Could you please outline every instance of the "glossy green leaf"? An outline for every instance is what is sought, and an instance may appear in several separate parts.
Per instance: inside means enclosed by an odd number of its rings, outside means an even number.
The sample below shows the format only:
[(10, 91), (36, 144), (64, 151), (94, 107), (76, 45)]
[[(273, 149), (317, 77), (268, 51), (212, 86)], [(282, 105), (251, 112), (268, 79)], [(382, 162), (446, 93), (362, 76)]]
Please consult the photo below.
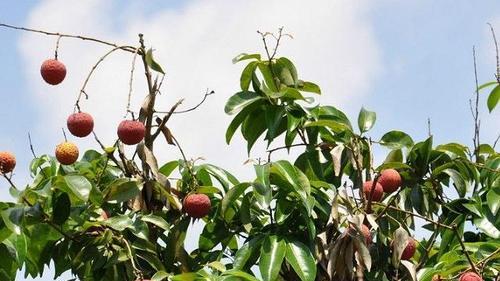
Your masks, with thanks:
[(394, 131), (396, 130), (388, 132), (387, 133), (383, 135), (380, 141), (381, 144), (388, 147), (392, 149), (400, 149), (405, 147), (409, 147), (413, 146), (413, 141), (411, 137), (407, 134), (401, 131)]
[(232, 59), (233, 64), (244, 60), (254, 59), (259, 60), (261, 59), (261, 55), (259, 54), (252, 54), (242, 53)]
[(174, 160), (164, 164), (161, 168), (160, 166), (159, 172), (163, 174), (163, 175), (168, 177), (179, 165), (179, 161), (178, 160)]
[(230, 204), (234, 203), (245, 191), (250, 185), (251, 187), (251, 183), (245, 182), (236, 185), (229, 189), (222, 200), (221, 205), (221, 212), (222, 216), (224, 216)]
[(499, 187), (497, 188), (496, 188), (489, 190), (486, 197), (487, 199), (487, 203), (490, 210), (493, 215), (496, 216), (500, 208), (500, 187)]
[(84, 176), (78, 175), (68, 175), (63, 178), (70, 189), (79, 199), (84, 201), (88, 201), (89, 196), (92, 186), (90, 182)]
[[(259, 281), (258, 279), (251, 275), (245, 272), (238, 270), (232, 269), (234, 270), (229, 270), (225, 271), (222, 275), (223, 277), (227, 276), (232, 278), (231, 279), (227, 278), (222, 279), (222, 281), (234, 281), (238, 280), (238, 281), (242, 280), (247, 281)], [(236, 277), (239, 279), (234, 279), (231, 277)]]
[(155, 225), (163, 229), (164, 230), (169, 230), (169, 224), (161, 217), (156, 215), (150, 214), (143, 216), (141, 218), (142, 221), (150, 223)]
[(304, 244), (298, 241), (294, 240), (295, 241), (288, 241), (286, 247), (286, 253), (285, 257), (287, 262), (291, 265), (295, 272), (299, 277), (303, 281), (314, 281), (316, 277), (316, 262), (312, 253), (310, 249)]
[(151, 281), (161, 281), (165, 279), (171, 275), (164, 271), (159, 271), (157, 272), (152, 276)]
[(118, 231), (122, 231), (126, 229), (127, 228), (133, 228), (133, 222), (131, 218), (130, 218), (126, 215), (117, 215), (119, 216), (114, 216), (110, 218), (103, 222), (106, 225)]
[(300, 91), (309, 92), (317, 94), (321, 94), (321, 90), (319, 86), (314, 83), (305, 81), (303, 81), (301, 82), (303, 83), (299, 82), (299, 87), (298, 87)]
[(105, 201), (112, 201), (123, 202), (133, 198), (137, 196), (140, 191), (139, 186), (139, 182), (134, 180), (122, 179), (118, 179), (110, 185), (105, 196)]
[(345, 131), (350, 131), (350, 128), (346, 125), (340, 122), (332, 120), (318, 120), (320, 121), (316, 121), (310, 122), (305, 124), (305, 127), (326, 127), (332, 130), (333, 132), (338, 133)]
[(151, 69), (152, 69), (163, 74), (165, 74), (165, 73), (160, 65), (154, 60), (153, 55), (153, 50), (150, 48), (146, 53), (146, 62)]
[(281, 265), (284, 259), (286, 251), (286, 245), (285, 240), (281, 239), (275, 235), (270, 235), (264, 239), (263, 243), (261, 247), (261, 253), (259, 263), (259, 267), (261, 275), (264, 281), (273, 281), (277, 278), (281, 268)]
[(248, 91), (254, 72), (255, 71), (257, 67), (258, 61), (252, 61), (254, 62), (250, 62), (244, 69), (241, 74), (240, 79), (240, 87), (242, 91)]
[(249, 266), (248, 262), (254, 255), (260, 252), (260, 248), (263, 240), (261, 236), (257, 236), (246, 243), (237, 251), (234, 258), (233, 267), (236, 269), (243, 269)]
[(358, 119), (358, 126), (361, 133), (363, 133), (368, 131), (372, 128), (375, 123), (376, 119), (376, 113), (371, 111), (369, 111), (364, 108), (362, 108), (359, 114)]
[(245, 120), (248, 116), (250, 114), (260, 106), (263, 104), (262, 100), (258, 99), (251, 103), (246, 105), (233, 119), (227, 129), (226, 132), (225, 139), (226, 137), (226, 143), (229, 144), (234, 134), (238, 128)]
[(264, 79), (266, 87), (273, 93), (278, 92), (278, 88), (274, 79), (274, 76), (269, 65), (269, 61), (264, 61), (266, 62), (261, 62), (257, 65)]
[(490, 81), (492, 82), (488, 82), (483, 84), (479, 86), (477, 90), (479, 91), (485, 88), (486, 88), (490, 87), (494, 85), (498, 85), (499, 83), (496, 81)]
[(498, 102), (500, 99), (500, 85), (497, 85), (492, 91), (489, 95), (489, 96), (487, 100), (487, 105), (490, 112), (492, 112), (495, 107), (497, 106)]
[(225, 106), (225, 113), (231, 115), (237, 113), (250, 104), (262, 98), (260, 95), (254, 92), (248, 91), (243, 91), (235, 94), (229, 98)]

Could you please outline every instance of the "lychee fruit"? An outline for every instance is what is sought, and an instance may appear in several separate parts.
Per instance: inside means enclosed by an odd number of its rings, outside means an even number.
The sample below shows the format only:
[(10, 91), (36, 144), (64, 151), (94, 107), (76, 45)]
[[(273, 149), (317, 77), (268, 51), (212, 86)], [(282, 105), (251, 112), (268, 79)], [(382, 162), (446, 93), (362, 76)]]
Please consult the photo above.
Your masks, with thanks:
[(384, 192), (389, 193), (391, 193), (397, 190), (402, 184), (402, 179), (400, 175), (397, 170), (393, 169), (387, 169), (382, 171), (378, 179), (378, 183), (382, 185)]
[(201, 218), (205, 216), (210, 212), (211, 204), (210, 198), (205, 194), (190, 194), (185, 197), (183, 204), (183, 209), (190, 217), (197, 218)]
[(56, 59), (49, 59), (45, 61), (42, 63), (40, 70), (42, 78), (49, 84), (54, 85), (61, 83), (64, 79), (66, 75), (66, 69), (65, 65)]
[(3, 151), (1, 152), (0, 153), (0, 174), (4, 174), (7, 173), (12, 172), (16, 165), (16, 161), (15, 157), (12, 153), (4, 151)]
[(401, 258), (401, 260), (409, 260), (412, 258), (416, 251), (416, 240), (410, 237), (406, 246), (402, 253)]
[(55, 152), (56, 158), (60, 163), (66, 165), (70, 165), (76, 162), (77, 158), (78, 160), (79, 152), (78, 147), (74, 144), (70, 142), (64, 142), (58, 145), (57, 146)]
[(482, 277), (481, 277), (477, 274), (473, 272), (465, 272), (460, 276), (459, 281), (483, 281)]
[(376, 184), (374, 188), (373, 192), (371, 192), (373, 185), (373, 181), (368, 181), (363, 184), (363, 190), (366, 200), (369, 200), (370, 196), (370, 193), (372, 193), (372, 201), (376, 201), (377, 202), (381, 200), (383, 195), (383, 191), (384, 191), (382, 186), (378, 181)]
[(82, 112), (77, 112), (79, 113), (74, 113), (69, 116), (67, 120), (67, 125), (68, 129), (71, 133), (73, 135), (77, 137), (85, 137), (87, 136), (93, 131), (94, 123), (92, 116), (90, 114)]
[[(372, 242), (372, 238), (371, 233), (369, 227), (364, 224), (361, 227), (361, 232), (363, 235), (365, 239), (365, 243), (368, 247)], [(350, 233), (353, 235), (355, 235), (356, 231), (354, 226), (350, 226), (349, 229)]]
[(127, 120), (123, 120), (119, 125), (117, 131), (118, 136), (121, 142), (128, 145), (133, 145), (137, 144), (142, 141), (145, 135), (145, 127), (143, 123), (139, 121)]

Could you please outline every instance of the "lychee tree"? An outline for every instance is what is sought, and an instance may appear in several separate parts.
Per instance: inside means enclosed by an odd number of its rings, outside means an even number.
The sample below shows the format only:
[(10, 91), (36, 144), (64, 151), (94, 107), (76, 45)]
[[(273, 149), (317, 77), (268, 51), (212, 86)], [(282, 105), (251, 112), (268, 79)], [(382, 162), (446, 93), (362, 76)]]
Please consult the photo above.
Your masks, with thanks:
[[(86, 151), (79, 158), (78, 139), (66, 140), (56, 147), (55, 155), (34, 156), (29, 168), (33, 181), (21, 189), (12, 179), (16, 159), (10, 152), (0, 152), (0, 172), (8, 183), (15, 202), (0, 202), (0, 280), (15, 280), (17, 271), (24, 269), (26, 276), (42, 276), (46, 265), (53, 266), (56, 277), (69, 270), (79, 280), (265, 280), (426, 280), (500, 280), (500, 154), (495, 151), (495, 144), (479, 143), (479, 111), (472, 111), (475, 122), (473, 148), (457, 143), (435, 145), (431, 134), (427, 139), (415, 141), (403, 131), (391, 130), (379, 137), (367, 135), (376, 122), (376, 113), (362, 108), (355, 124), (337, 107), (314, 103), (314, 96), (321, 94), (320, 86), (302, 79), (291, 59), (277, 56), (277, 49), (285, 34), (260, 33), (266, 54), (241, 54), (232, 61), (246, 64), (241, 74), (240, 88), (226, 103), (224, 112), (234, 116), (226, 132), (227, 144), (239, 132), (246, 142), (248, 154), (262, 138), (267, 144), (266, 156), (254, 160), (255, 180), (242, 182), (224, 168), (188, 159), (168, 124), (180, 103), (175, 103), (168, 112), (160, 113), (155, 106), (165, 73), (140, 34), (138, 47), (119, 45), (95, 38), (36, 30), (0, 24), (0, 26), (57, 37), (57, 45), (61, 38), (77, 38), (111, 47), (90, 71), (74, 105), (75, 111), (67, 120), (68, 130), (75, 138), (88, 137), (92, 132), (99, 149)], [(93, 98), (85, 92), (85, 86), (100, 63), (115, 50), (130, 53), (132, 61), (141, 58), (148, 89), (143, 105), (136, 114), (127, 106), (125, 120), (117, 125), (117, 142), (110, 144), (103, 144), (93, 131), (94, 121), (90, 113), (81, 111), (80, 98)], [(49, 85), (63, 83), (67, 68), (57, 57), (57, 46), (55, 56), (42, 64), (41, 75)], [(492, 86), (487, 105), (491, 112), (499, 101), (500, 85), (497, 72), (497, 80), (476, 87), (475, 100), (479, 101), (480, 92)], [(159, 165), (154, 150), (154, 144), (176, 146), (180, 157)], [(204, 229), (199, 237), (190, 236), (189, 227), (196, 220), (204, 221)], [(198, 240), (198, 248), (189, 253), (184, 246), (185, 239)], [(288, 159), (275, 159), (273, 153), (279, 150), (294, 151)], [(386, 151), (385, 159), (373, 159), (374, 150)], [(136, 152), (129, 156), (124, 149), (125, 144), (134, 147)]]

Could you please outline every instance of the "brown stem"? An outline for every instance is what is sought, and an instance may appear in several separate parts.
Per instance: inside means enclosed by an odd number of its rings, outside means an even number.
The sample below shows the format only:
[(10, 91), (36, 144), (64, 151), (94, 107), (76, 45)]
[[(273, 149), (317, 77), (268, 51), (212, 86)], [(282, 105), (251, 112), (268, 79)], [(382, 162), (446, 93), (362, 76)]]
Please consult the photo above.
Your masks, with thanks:
[(177, 107), (183, 102), (183, 98), (176, 103), (164, 117), (160, 123), (159, 122), (158, 127), (155, 133), (152, 135), (151, 140), (153, 143), (160, 133), (161, 133), (162, 129), (170, 118), (174, 112)]
[(56, 36), (70, 38), (80, 39), (86, 41), (90, 41), (114, 47), (118, 47), (123, 50), (129, 52), (134, 52), (135, 48), (131, 46), (120, 46), (114, 43), (90, 37), (83, 36), (79, 35), (64, 34), (56, 32), (51, 32), (22, 27), (15, 26), (7, 24), (1, 23), (0, 22), (0, 27), (4, 27), (12, 29), (21, 30), (31, 32), (38, 33), (50, 36)]
[(473, 272), (478, 273), (478, 272), (467, 250), (466, 249), (459, 232), (456, 224), (455, 223), (452, 227), (453, 230), (456, 236), (467, 259), (470, 265)]
[(109, 55), (122, 47), (119, 46), (112, 49), (106, 53), (106, 54), (99, 58), (99, 59), (93, 66), (87, 76), (85, 80), (77, 98), (77, 100), (75, 103), (75, 108), (80, 112), (81, 110), (79, 104), (82, 95), (85, 95), (85, 98), (88, 99), (88, 95), (85, 91), (85, 89), (93, 73), (100, 63)]
[(139, 42), (141, 46), (141, 50), (142, 50), (140, 54), (142, 58), (144, 69), (148, 87), (148, 93), (150, 96), (149, 104), (148, 102), (146, 113), (146, 127), (145, 142), (145, 146), (153, 152), (153, 143), (151, 140), (151, 132), (153, 117), (155, 100), (156, 96), (155, 90), (153, 84), (150, 70), (146, 58), (145, 44), (144, 43), (143, 34), (139, 34)]
[[(439, 222), (437, 222), (424, 216), (408, 211), (392, 206), (388, 205), (387, 208), (401, 212), (422, 219), (440, 227), (448, 229), (453, 230), (453, 227)], [(384, 206), (385, 205), (377, 202), (374, 202), (374, 204), (382, 206)]]

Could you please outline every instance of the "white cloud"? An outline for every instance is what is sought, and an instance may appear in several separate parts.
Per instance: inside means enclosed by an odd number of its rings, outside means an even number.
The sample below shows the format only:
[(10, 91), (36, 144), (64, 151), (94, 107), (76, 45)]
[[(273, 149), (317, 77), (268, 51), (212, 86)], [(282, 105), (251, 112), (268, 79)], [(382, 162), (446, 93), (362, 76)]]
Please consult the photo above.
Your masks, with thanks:
[[(137, 33), (144, 33), (147, 45), (156, 49), (155, 54), (167, 74), (158, 108), (167, 109), (180, 98), (185, 98), (184, 108), (198, 103), (207, 88), (217, 91), (201, 108), (189, 114), (175, 117), (169, 125), (187, 152), (189, 157), (203, 156), (210, 162), (226, 167), (237, 175), (251, 177), (252, 168), (241, 165), (247, 159), (245, 145), (238, 134), (230, 147), (224, 143), (224, 133), (230, 119), (222, 110), (228, 97), (238, 90), (240, 71), (244, 65), (232, 65), (231, 59), (240, 52), (263, 52), (262, 44), (256, 30), (272, 31), (283, 25), (286, 32), (294, 34), (295, 40), (285, 39), (279, 53), (295, 61), (301, 77), (319, 83), (323, 91), (322, 102), (338, 104), (342, 107), (358, 106), (358, 102), (367, 92), (377, 72), (381, 69), (378, 51), (367, 17), (370, 1), (317, 1), (306, 3), (302, 1), (271, 1), (265, 0), (243, 1), (220, 0), (208, 1), (191, 1), (181, 8), (160, 10), (148, 15), (121, 7), (120, 12), (130, 16), (126, 20), (117, 16), (115, 10), (121, 4), (117, 1), (76, 1), (53, 0), (41, 2), (32, 12), (26, 25), (42, 29), (93, 36), (120, 43), (137, 44)], [(39, 69), (41, 62), (52, 55), (56, 38), (24, 33), (19, 45), (25, 62), (27, 80), (33, 94), (33, 102), (38, 104), (39, 112), (37, 134), (48, 145), (43, 152), (51, 153), (54, 146), (63, 139), (59, 129), (65, 126), (66, 116), (73, 112), (73, 104), (83, 81), (90, 68), (109, 48), (75, 39), (62, 39), (59, 53), (68, 70), (67, 79), (58, 87), (47, 86), (40, 78)], [(87, 88), (90, 99), (82, 102), (82, 108), (94, 116), (98, 135), (109, 145), (116, 139), (116, 127), (124, 114), (131, 60), (131, 54), (117, 52), (109, 57), (96, 71)], [(139, 59), (136, 68), (133, 107), (137, 110), (146, 92)], [(164, 160), (181, 157), (176, 149), (165, 144), (162, 139), (156, 147), (160, 160)], [(75, 140), (82, 148), (97, 147), (93, 139)], [(264, 146), (258, 146), (252, 156), (265, 156)]]

